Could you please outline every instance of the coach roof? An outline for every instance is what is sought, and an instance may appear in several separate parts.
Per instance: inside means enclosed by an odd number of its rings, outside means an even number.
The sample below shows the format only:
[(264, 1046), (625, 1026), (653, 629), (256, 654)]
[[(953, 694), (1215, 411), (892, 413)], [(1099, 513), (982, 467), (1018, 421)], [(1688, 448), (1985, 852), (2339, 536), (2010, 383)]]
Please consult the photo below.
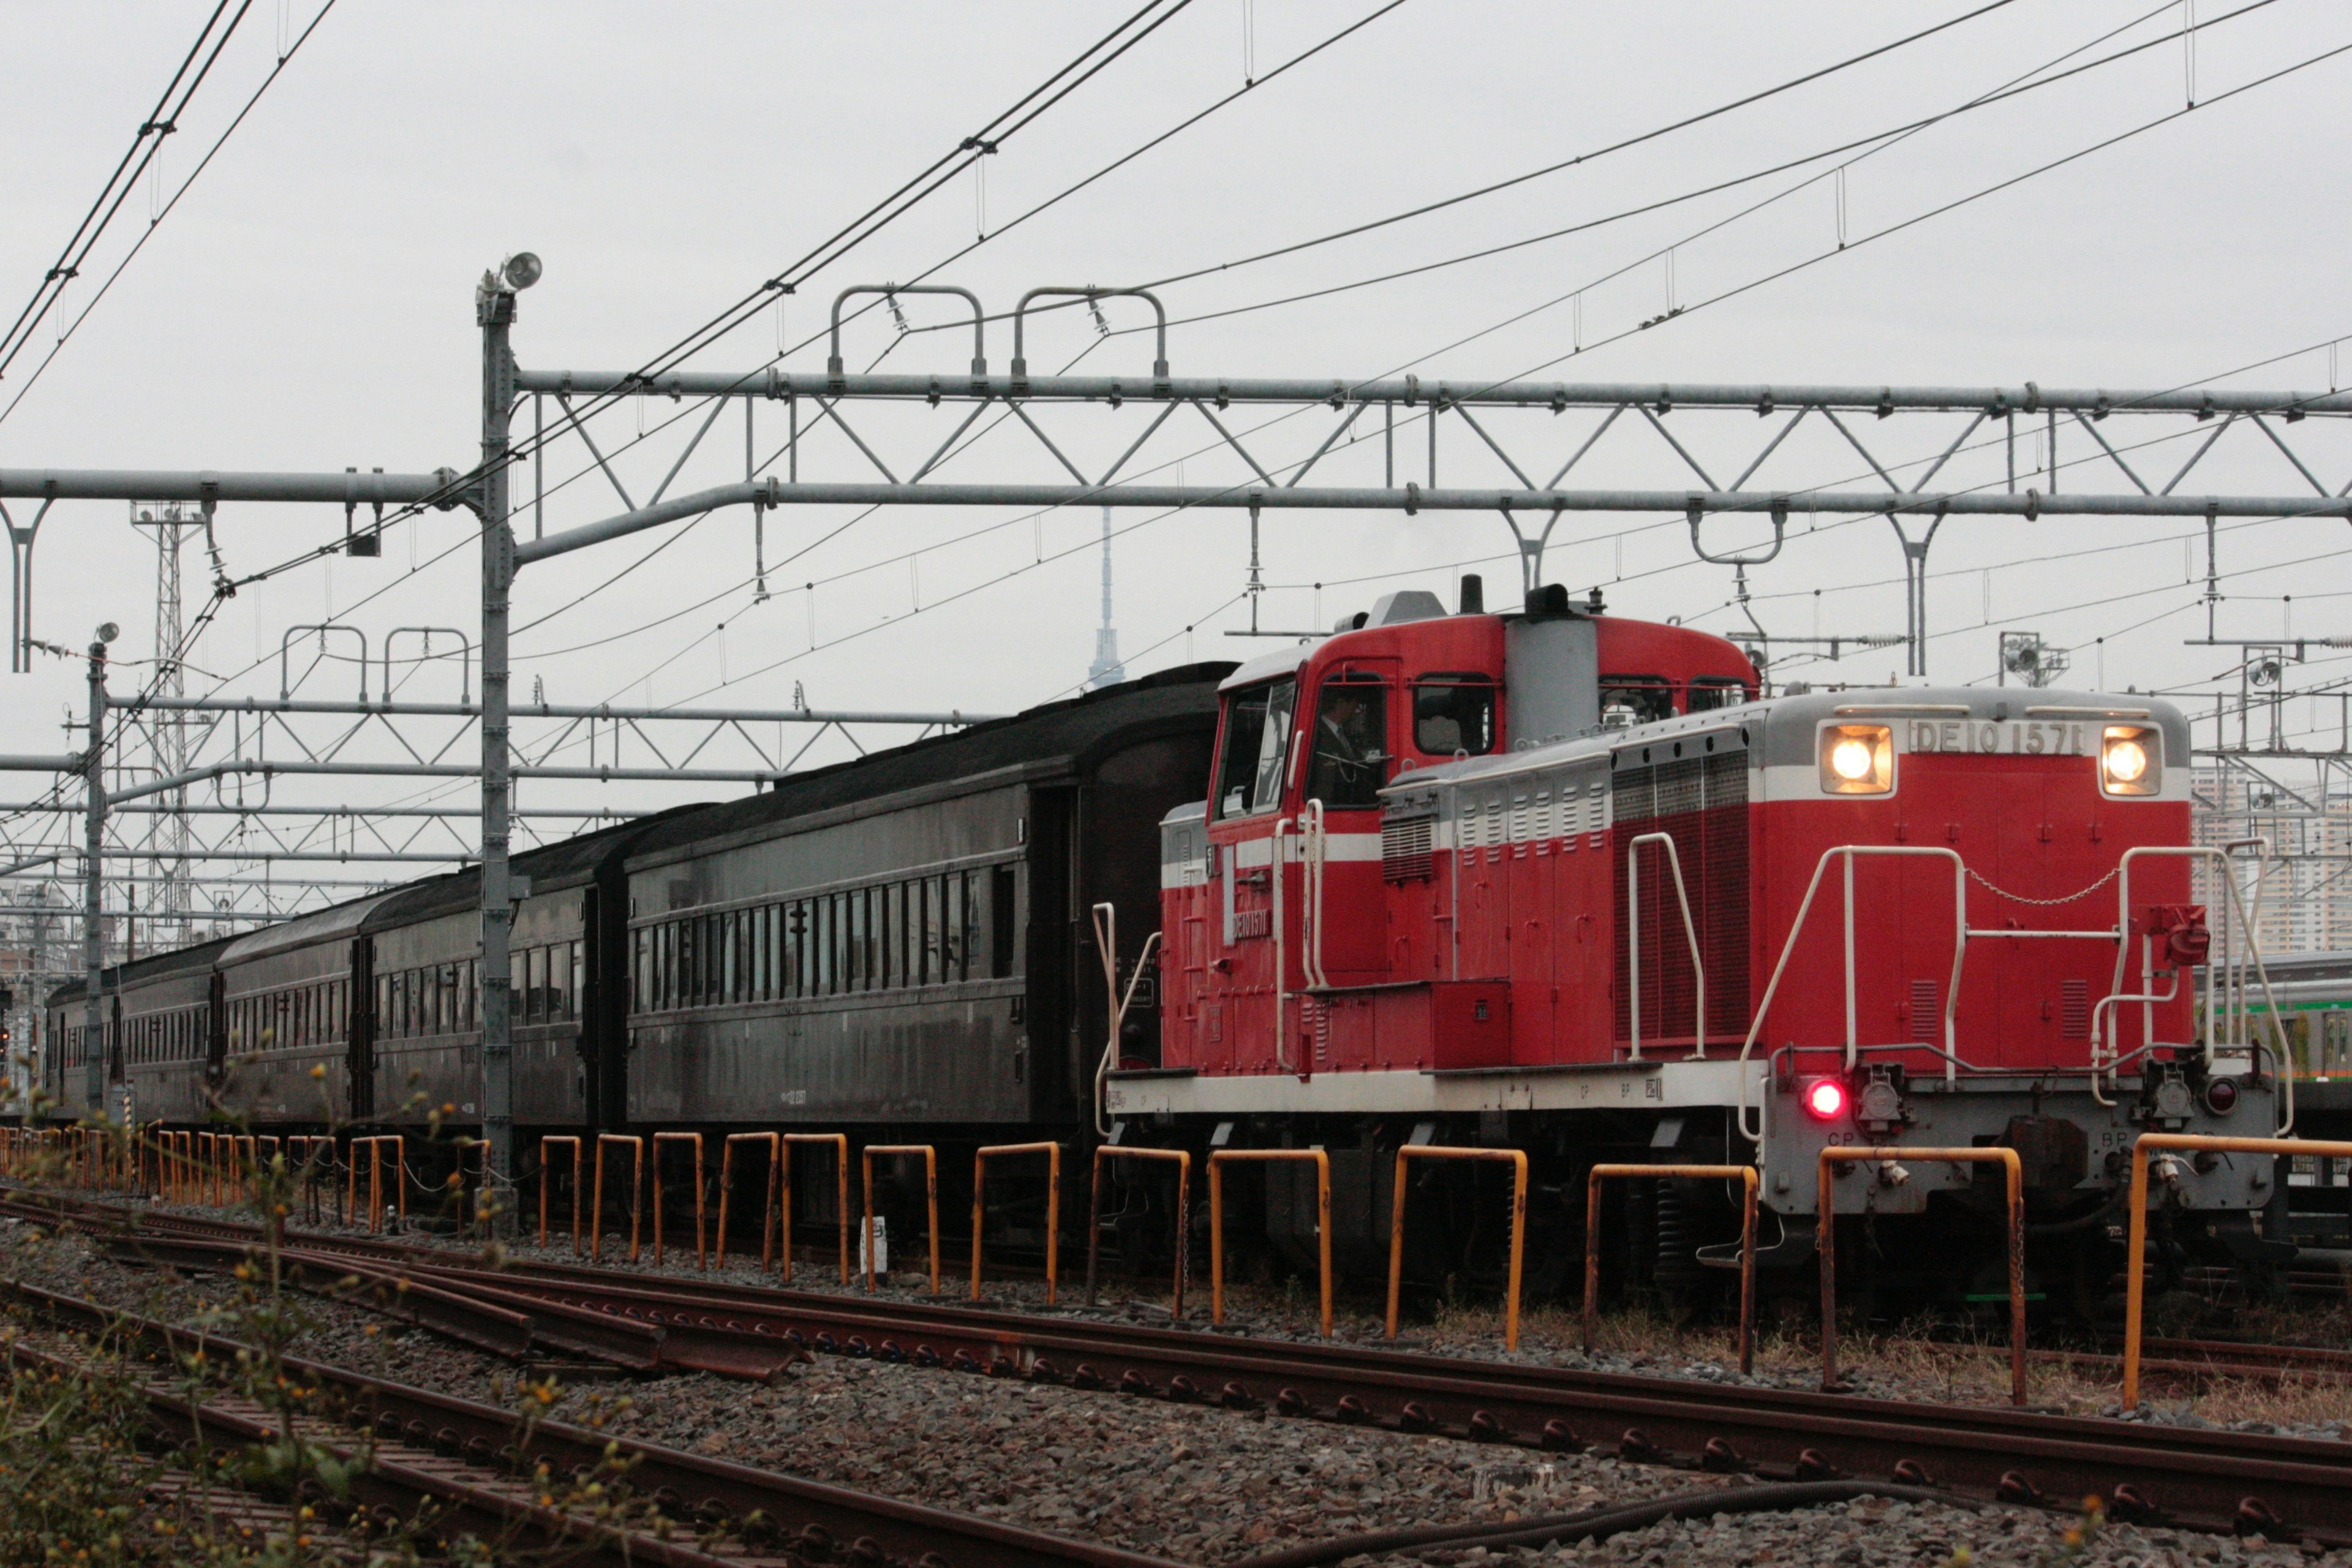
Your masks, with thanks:
[(1216, 683), (1235, 667), (1219, 660), (1181, 666), (964, 729), (788, 777), (772, 790), (664, 823), (635, 845), (630, 858), (649, 857), (873, 799), (1024, 767), (1048, 772), (1083, 771), (1101, 751), (1137, 731), (1148, 732), (1213, 718)]

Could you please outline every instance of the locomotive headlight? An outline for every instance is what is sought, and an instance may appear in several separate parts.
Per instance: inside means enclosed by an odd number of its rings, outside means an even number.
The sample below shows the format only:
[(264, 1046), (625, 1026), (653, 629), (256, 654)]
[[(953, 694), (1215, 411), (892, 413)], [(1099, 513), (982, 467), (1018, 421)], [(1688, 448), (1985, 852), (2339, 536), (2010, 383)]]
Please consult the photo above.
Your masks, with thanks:
[(2158, 731), (2145, 726), (2110, 725), (2105, 728), (2100, 756), (2100, 776), (2103, 792), (2112, 795), (2150, 795), (2158, 793), (2161, 784), (2161, 742)]
[(1820, 778), (1825, 792), (1844, 795), (1885, 794), (1892, 789), (1894, 766), (1891, 731), (1885, 725), (1845, 724), (1824, 727), (1820, 737)]

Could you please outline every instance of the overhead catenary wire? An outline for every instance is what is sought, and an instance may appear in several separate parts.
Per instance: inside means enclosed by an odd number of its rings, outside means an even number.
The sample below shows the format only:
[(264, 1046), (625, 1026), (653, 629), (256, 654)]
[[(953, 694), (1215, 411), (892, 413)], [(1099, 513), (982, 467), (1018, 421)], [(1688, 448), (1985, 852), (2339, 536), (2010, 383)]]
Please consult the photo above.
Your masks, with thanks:
[[(207, 168), (333, 7), (337, 0), (324, 0), (318, 12), (278, 57), (277, 62), (166, 200), (89, 300), (62, 328), (56, 340), (0, 412), (0, 422), (7, 419), (148, 243), (160, 226)], [(5, 362), (0, 362), (0, 374), (5, 374)]]
[[(1843, 179), (1845, 170), (1921, 132), (1965, 114), (1997, 106), (2179, 39), (2178, 32), (2138, 43), (2054, 75), (2041, 74), (2053, 68), (2049, 63), (2011, 83), (1930, 116), (1913, 120), (1791, 158), (1582, 221), (1422, 263), (1245, 303), (1171, 317), (1170, 327), (1212, 321), (1324, 299), (1443, 270), (1628, 222), (1852, 153), (1859, 154), (1833, 169), (1818, 173), (1690, 235), (1651, 251), (1514, 319), (1522, 320), (1664, 258), (1670, 264), (1679, 247), (1781, 203), (1829, 178)], [(1223, 274), (1228, 269), (1285, 254), (1301, 246), (1179, 275), (1148, 285), (1154, 288)], [(2267, 7), (2277, 0), (2252, 0), (2248, 4), (2198, 26), (2208, 28)], [(2147, 18), (2144, 16), (2069, 53), (2080, 53)], [(1847, 241), (1842, 226), (1838, 243), (1842, 249)]]
[[(1030, 124), (1191, 4), (1193, 0), (1148, 0), (1147, 4), (986, 124), (761, 285), (643, 363), (625, 380), (624, 387), (648, 383), (664, 370), (708, 346), (762, 310), (773, 299), (788, 293), (903, 215), (975, 158), (996, 151), (1003, 140)], [(588, 398), (558, 429), (511, 443), (504, 460), (511, 468), (568, 427), (581, 426), (629, 395), (616, 390)], [(334, 553), (340, 543), (321, 546), (236, 581), (236, 587), (262, 580)], [(397, 510), (385, 522), (397, 522), (420, 514), (424, 506), (413, 502)], [(454, 489), (479, 481), (479, 467), (457, 477)]]
[(5, 375), (19, 353), (89, 256), (160, 151), (251, 5), (252, 0), (243, 0), (223, 27), (230, 0), (219, 0), (124, 154), (16, 319), (0, 337), (0, 377)]

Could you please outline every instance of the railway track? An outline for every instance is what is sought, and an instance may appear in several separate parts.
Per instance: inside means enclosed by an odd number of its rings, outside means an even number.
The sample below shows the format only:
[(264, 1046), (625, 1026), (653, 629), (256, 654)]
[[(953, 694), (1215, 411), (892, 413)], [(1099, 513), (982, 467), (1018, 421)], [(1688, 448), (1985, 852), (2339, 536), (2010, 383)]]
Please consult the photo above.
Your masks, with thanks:
[[(1881, 1479), (2026, 1504), (2101, 1495), (2116, 1520), (2352, 1544), (2352, 1443), (1448, 1358), (1347, 1344), (1279, 1342), (1185, 1329), (1154, 1329), (959, 1306), (720, 1284), (700, 1285), (555, 1264), (483, 1269), (444, 1252), (370, 1238), (297, 1237), (292, 1244), (333, 1255), (397, 1262), (411, 1277), (459, 1295), (488, 1291), (754, 1345), (846, 1355), (1180, 1402), (1268, 1410), (1281, 1415), (1536, 1448), (1612, 1451), (1625, 1459), (1780, 1479)], [(166, 1255), (173, 1239), (257, 1240), (254, 1228), (166, 1216), (153, 1226)], [(129, 1211), (107, 1209), (89, 1217), (121, 1228)]]
[[(522, 1539), (575, 1560), (675, 1568), (803, 1568), (812, 1561), (925, 1568), (1180, 1568), (1159, 1558), (743, 1466), (551, 1421), (530, 1421), (486, 1405), (298, 1358), (284, 1360), (295, 1377), (331, 1393), (336, 1417), (298, 1416), (299, 1435), (341, 1458), (365, 1458), (353, 1484), (356, 1504), (376, 1524), (423, 1519), (436, 1536), (469, 1533), (487, 1541)], [(277, 1414), (230, 1395), (198, 1398), (160, 1381), (142, 1384), (151, 1423), (168, 1438), (266, 1443), (278, 1438)], [(232, 1354), (245, 1347), (20, 1282), (0, 1281), (0, 1292), (61, 1327), (130, 1336), (151, 1347), (197, 1348)], [(625, 1467), (625, 1486), (685, 1531), (685, 1541), (653, 1525), (614, 1526), (566, 1508), (527, 1479), (538, 1465), (572, 1484), (611, 1474), (615, 1455)], [(65, 1371), (67, 1360), (17, 1342), (10, 1352), (21, 1360)]]

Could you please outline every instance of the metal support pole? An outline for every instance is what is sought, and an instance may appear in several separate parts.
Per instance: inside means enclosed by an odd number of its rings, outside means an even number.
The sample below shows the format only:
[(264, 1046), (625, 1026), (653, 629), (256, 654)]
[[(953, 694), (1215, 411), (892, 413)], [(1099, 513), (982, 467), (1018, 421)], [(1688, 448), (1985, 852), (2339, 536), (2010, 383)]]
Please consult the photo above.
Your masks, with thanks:
[(512, 1048), (509, 941), (512, 919), (509, 857), (511, 784), (509, 710), (509, 617), (516, 555), (509, 519), (509, 428), (515, 395), (515, 370), (508, 341), (515, 312), (515, 293), (493, 278), (477, 289), (477, 314), (483, 335), (481, 471), (478, 510), (481, 526), (482, 623), (480, 943), (483, 1128), (488, 1146), (484, 1183), (496, 1194), (495, 1233), (505, 1236), (512, 1225), (512, 1205), (505, 1201), (513, 1183)]
[(85, 837), (83, 948), (85, 978), (84, 1030), (86, 1113), (94, 1118), (102, 1114), (105, 1067), (101, 999), (102, 942), (102, 871), (106, 812), (103, 740), (107, 709), (106, 667), (108, 644), (115, 629), (110, 622), (89, 647), (87, 743), (83, 756), (85, 792)]

